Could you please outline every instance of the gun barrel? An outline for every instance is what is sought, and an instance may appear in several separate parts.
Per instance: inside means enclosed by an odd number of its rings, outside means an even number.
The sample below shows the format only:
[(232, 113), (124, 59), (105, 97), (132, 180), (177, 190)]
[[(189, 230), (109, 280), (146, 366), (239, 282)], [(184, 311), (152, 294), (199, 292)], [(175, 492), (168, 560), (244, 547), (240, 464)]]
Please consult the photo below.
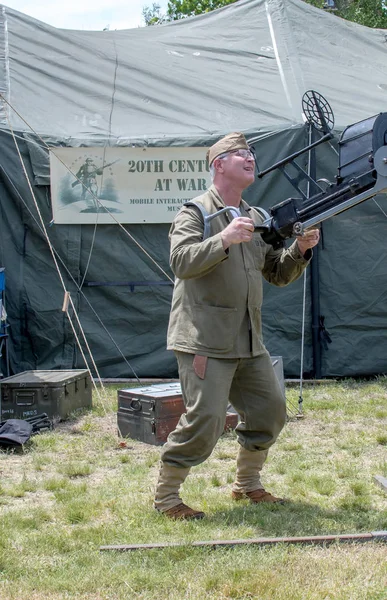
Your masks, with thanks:
[(292, 154), (274, 164), (270, 167), (264, 170), (257, 173), (257, 177), (261, 178), (274, 170), (287, 164), (302, 154), (329, 140), (333, 138), (333, 133), (328, 133), (321, 138), (315, 142)]

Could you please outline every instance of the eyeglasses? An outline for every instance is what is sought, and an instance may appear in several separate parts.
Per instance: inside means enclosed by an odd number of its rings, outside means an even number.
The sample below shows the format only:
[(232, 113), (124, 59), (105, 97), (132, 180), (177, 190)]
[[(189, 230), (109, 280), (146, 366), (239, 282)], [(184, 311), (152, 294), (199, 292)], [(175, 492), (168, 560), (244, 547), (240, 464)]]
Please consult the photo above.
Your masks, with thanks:
[(243, 149), (238, 149), (234, 151), (230, 151), (229, 154), (235, 154), (245, 159), (252, 159), (254, 158), (252, 153), (250, 150), (241, 148)]

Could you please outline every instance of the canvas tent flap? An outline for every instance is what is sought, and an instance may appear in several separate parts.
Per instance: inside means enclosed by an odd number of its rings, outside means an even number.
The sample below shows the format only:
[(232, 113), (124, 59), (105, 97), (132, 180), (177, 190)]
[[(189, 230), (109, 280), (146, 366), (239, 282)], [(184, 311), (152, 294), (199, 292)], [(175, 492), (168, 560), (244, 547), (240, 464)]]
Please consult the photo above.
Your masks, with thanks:
[[(9, 73), (8, 99), (25, 121), (11, 113), (13, 127), (27, 131), (26, 121), (40, 134), (87, 139), (102, 136), (112, 141), (122, 138), (184, 138), (188, 136), (215, 136), (233, 130), (256, 130), (269, 131), (301, 122), (300, 97), (306, 89), (318, 89), (334, 106), (339, 127), (378, 112), (386, 101), (385, 74), (386, 39), (383, 32), (362, 27), (323, 12), (299, 0), (242, 0), (222, 9), (193, 18), (155, 27), (99, 32), (59, 30), (3, 6), (1, 26), (3, 74)], [(362, 56), (362, 62), (356, 61), (356, 56)]]
[(56, 139), (55, 141), (46, 138), (44, 139), (39, 137), (32, 133), (26, 132), (22, 135), (26, 141), (32, 168), (34, 175), (34, 183), (37, 185), (43, 185), (50, 186), (50, 173), (49, 152), (46, 146), (53, 147), (56, 143)]
[(329, 221), (324, 224), (324, 248), (321, 252), (320, 285), (322, 291), (321, 300), (321, 313), (326, 316), (326, 326), (333, 341), (329, 350), (323, 354), (323, 371), (328, 372), (333, 376), (340, 376), (344, 371), (348, 376), (365, 375), (376, 373), (385, 373), (387, 369), (384, 346), (384, 339), (386, 328), (386, 314), (385, 307), (387, 302), (386, 271), (385, 267), (386, 255), (385, 244), (387, 225), (387, 197), (379, 196), (375, 199), (385, 214), (383, 214), (373, 201), (367, 202)]

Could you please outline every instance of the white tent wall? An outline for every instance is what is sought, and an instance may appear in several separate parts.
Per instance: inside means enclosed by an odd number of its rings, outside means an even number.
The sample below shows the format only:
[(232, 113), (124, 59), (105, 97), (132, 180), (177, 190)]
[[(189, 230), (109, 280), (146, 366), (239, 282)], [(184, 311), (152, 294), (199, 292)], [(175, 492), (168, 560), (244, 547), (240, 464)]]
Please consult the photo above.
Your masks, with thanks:
[[(84, 367), (67, 319), (61, 311), (63, 292), (46, 241), (33, 217), (38, 218), (10, 130), (14, 128), (46, 226), (51, 220), (48, 155), (41, 140), (53, 146), (206, 146), (234, 129), (253, 137), (261, 170), (303, 146), (308, 141), (300, 110), (303, 93), (313, 88), (325, 96), (336, 114), (336, 139), (345, 126), (387, 109), (386, 33), (346, 22), (298, 0), (242, 0), (215, 12), (166, 25), (122, 31), (90, 32), (58, 30), (0, 5), (0, 89), (4, 99), (0, 107), (2, 150), (0, 164), (1, 223), (0, 262), (6, 269), (12, 370)], [(138, 376), (168, 377), (177, 375), (174, 355), (164, 349), (172, 286), (129, 238), (114, 223), (107, 225), (54, 225), (48, 229), (50, 238), (64, 265), (60, 268), (71, 293), (102, 377), (132, 377), (134, 370)], [(322, 346), (322, 376), (367, 375), (386, 371), (387, 342), (385, 313), (387, 282), (385, 236), (387, 218), (372, 200), (323, 224), (323, 242), (319, 252), (321, 313), (333, 341), (327, 350)], [(287, 376), (298, 376), (300, 365), (303, 279), (282, 290), (267, 285), (263, 312), (265, 341), (271, 353), (283, 356)], [(248, 202), (267, 208), (296, 193), (280, 173), (275, 172), (255, 183), (245, 194)], [(139, 226), (124, 225), (171, 276), (168, 265), (168, 224)], [(317, 151), (318, 175), (333, 179), (337, 166), (336, 143), (321, 146)], [(310, 279), (308, 275), (307, 290), (305, 373), (313, 373), (310, 301)], [(100, 284), (83, 288), (84, 298), (76, 289), (86, 276), (87, 281)], [(149, 282), (143, 286), (120, 285), (138, 281)], [(386, 198), (378, 198), (379, 205), (386, 211)], [(92, 310), (102, 318), (105, 330)]]

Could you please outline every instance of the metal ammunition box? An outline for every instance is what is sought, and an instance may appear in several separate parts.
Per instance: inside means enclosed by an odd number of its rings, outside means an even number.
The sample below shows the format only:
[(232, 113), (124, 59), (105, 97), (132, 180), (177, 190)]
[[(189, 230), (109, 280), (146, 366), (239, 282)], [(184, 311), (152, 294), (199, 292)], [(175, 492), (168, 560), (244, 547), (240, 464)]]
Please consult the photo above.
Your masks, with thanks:
[[(145, 387), (122, 389), (118, 391), (118, 402), (117, 423), (120, 434), (124, 437), (128, 437), (154, 445), (161, 445), (165, 443), (170, 432), (174, 430), (181, 416), (185, 411), (181, 390), (180, 383), (150, 385)], [(225, 430), (235, 428), (238, 421), (237, 415), (227, 413)]]
[(1, 380), (1, 400), (0, 421), (12, 418), (23, 419), (43, 413), (46, 413), (52, 421), (65, 419), (74, 411), (81, 408), (90, 408), (92, 404), (92, 388), (90, 376), (88, 370), (60, 370), (42, 371), (34, 370), (21, 373)]

